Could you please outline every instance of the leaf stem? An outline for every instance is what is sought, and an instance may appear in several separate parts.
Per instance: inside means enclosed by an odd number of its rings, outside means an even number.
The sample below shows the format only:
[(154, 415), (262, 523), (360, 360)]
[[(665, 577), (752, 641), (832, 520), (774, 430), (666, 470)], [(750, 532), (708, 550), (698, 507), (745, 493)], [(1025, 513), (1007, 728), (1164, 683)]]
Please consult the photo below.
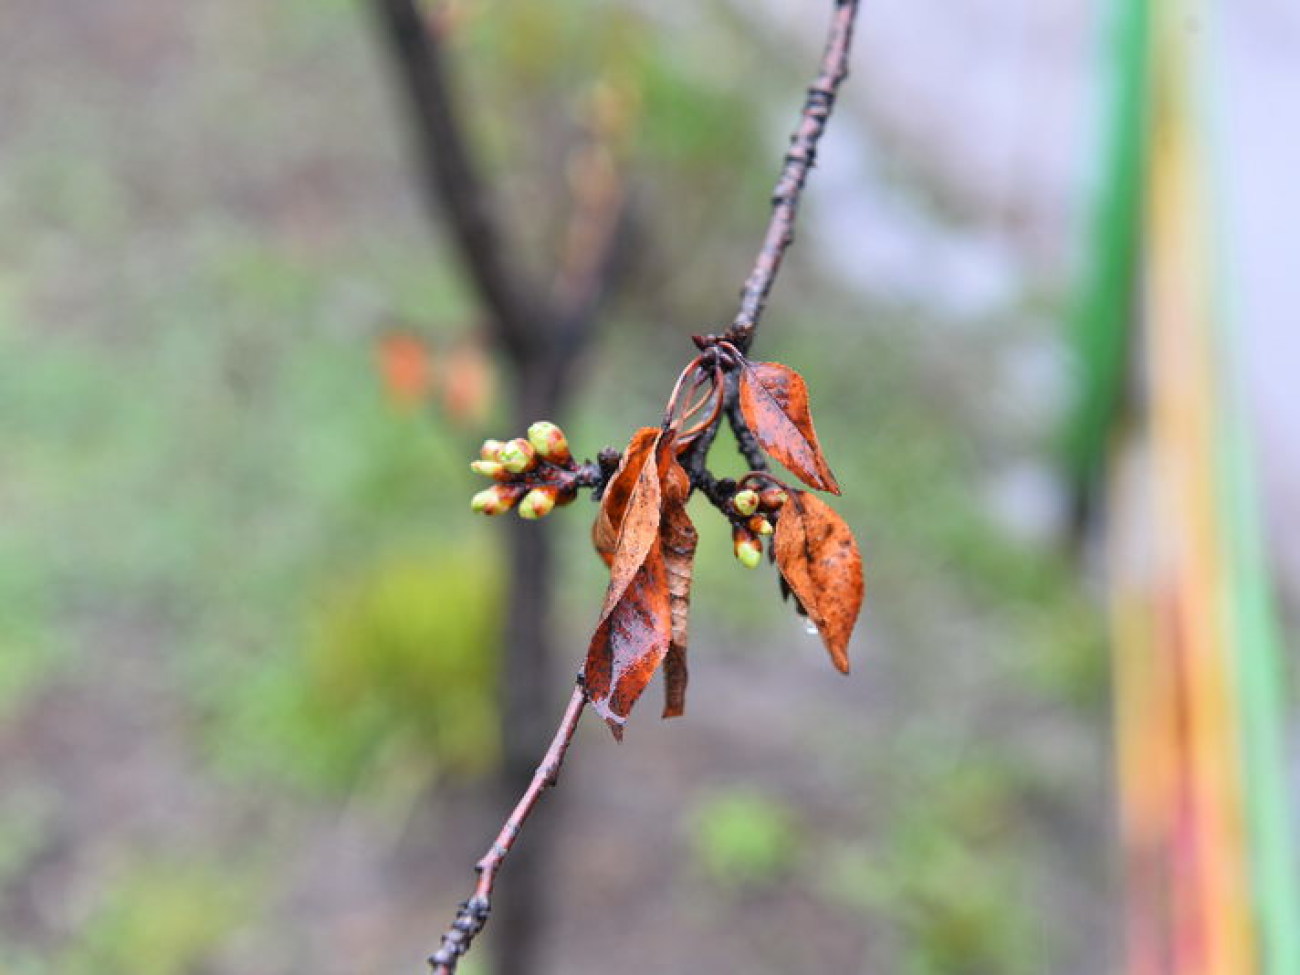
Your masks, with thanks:
[(682, 370), (673, 388), (665, 407), (663, 424), (666, 428), (672, 421), (685, 380), (699, 367), (703, 356), (697, 356)]
[(475, 867), (479, 877), (473, 895), (463, 903), (450, 928), (442, 935), (440, 948), (428, 959), (433, 975), (453, 975), (461, 957), (468, 951), (474, 938), (485, 926), (491, 910), (491, 899), (497, 873), (517, 839), (523, 825), (546, 789), (556, 784), (560, 769), (587, 701), (585, 691), (580, 680), (574, 690), (550, 745), (533, 775), (532, 781), (503, 825), (495, 840)]
[(681, 419), (683, 423), (713, 400), (713, 406), (708, 418), (680, 434), (678, 440), (679, 444), (688, 443), (716, 424), (722, 412), (726, 394), (726, 378), (721, 368), (715, 365), (712, 377), (712, 385), (710, 391), (695, 407), (683, 414)]

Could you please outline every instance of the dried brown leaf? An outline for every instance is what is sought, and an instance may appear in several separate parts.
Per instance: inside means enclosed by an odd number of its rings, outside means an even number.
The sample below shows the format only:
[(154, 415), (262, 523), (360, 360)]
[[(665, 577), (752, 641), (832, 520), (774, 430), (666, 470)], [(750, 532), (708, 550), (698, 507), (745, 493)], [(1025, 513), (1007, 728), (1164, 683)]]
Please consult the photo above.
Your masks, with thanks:
[(686, 647), (675, 642), (670, 643), (662, 665), (665, 691), (665, 700), (662, 717), (666, 719), (683, 715), (685, 711), (685, 699), (689, 675), (687, 661)]
[(865, 587), (861, 557), (855, 540), (846, 523), (821, 498), (807, 492), (792, 491), (778, 518), (772, 547), (779, 571), (818, 630), (836, 668), (845, 673), (849, 673), (848, 644), (862, 605)]
[[(685, 602), (689, 597), (690, 557), (694, 554), (694, 531), (684, 508), (690, 489), (689, 478), (676, 460), (676, 429), (643, 428), (635, 434), (607, 491), (595, 535), (602, 556), (607, 548), (611, 575), (601, 616), (589, 648), (584, 677), (589, 700), (619, 738), (629, 711), (669, 651), (675, 630), (681, 635), (681, 652), (674, 652), (670, 694), (679, 708), (684, 692), (682, 657), (685, 646)], [(674, 603), (680, 604), (679, 622), (675, 620)], [(615, 534), (611, 550), (608, 541)]]
[(605, 720), (616, 737), (620, 739), (628, 714), (666, 655), (671, 639), (672, 621), (663, 553), (657, 541), (619, 597), (602, 615), (591, 642), (584, 670), (584, 688), (593, 707)]
[(593, 526), (593, 542), (598, 553), (607, 566), (612, 566), (619, 535), (629, 503), (646, 460), (653, 459), (661, 431), (660, 427), (643, 427), (635, 432), (623, 454), (619, 466), (605, 488), (597, 518)]
[(688, 617), (694, 558), (698, 536), (686, 510), (686, 503), (690, 490), (689, 478), (671, 449), (662, 453), (659, 463), (662, 479), (663, 512), (660, 535), (666, 571), (671, 619), (671, 641), (664, 661), (665, 701), (663, 717), (674, 717), (683, 714), (688, 676), (687, 663)]
[(796, 371), (779, 363), (763, 362), (755, 363), (745, 362), (739, 376), (739, 402), (746, 422), (758, 439), (764, 450), (811, 487), (837, 494), (841, 491), (820, 448), (810, 414), (806, 384)]

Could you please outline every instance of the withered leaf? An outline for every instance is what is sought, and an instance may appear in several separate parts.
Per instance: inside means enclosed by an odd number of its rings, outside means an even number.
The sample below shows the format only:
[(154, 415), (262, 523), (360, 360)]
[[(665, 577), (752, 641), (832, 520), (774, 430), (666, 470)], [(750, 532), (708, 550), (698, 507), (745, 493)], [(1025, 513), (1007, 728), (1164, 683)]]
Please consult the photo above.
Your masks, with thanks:
[[(601, 615), (589, 649), (583, 678), (589, 699), (619, 738), (627, 715), (668, 653), (675, 629), (673, 602), (688, 598), (690, 558), (694, 550), (694, 530), (684, 509), (690, 480), (676, 459), (676, 428), (644, 428), (636, 433), (607, 491), (595, 532), (598, 549), (604, 556), (611, 533), (615, 537), (608, 555), (611, 577)], [(681, 650), (685, 647), (685, 606), (683, 602), (680, 622)], [(684, 673), (680, 653), (674, 653), (673, 674)], [(683, 683), (675, 693), (680, 707)]]
[(686, 649), (685, 644), (677, 644), (674, 639), (670, 644), (663, 662), (663, 669), (665, 692), (665, 700), (662, 717), (666, 719), (683, 715), (685, 711), (685, 696), (689, 676), (688, 671)]
[(811, 419), (806, 384), (797, 372), (779, 363), (763, 362), (755, 363), (745, 362), (739, 376), (739, 400), (743, 416), (765, 451), (811, 487), (837, 494), (840, 489), (822, 453)]
[(671, 638), (672, 623), (665, 564), (662, 550), (657, 541), (617, 600), (603, 612), (590, 645), (584, 670), (584, 688), (593, 707), (605, 720), (617, 739), (621, 739), (627, 716), (667, 653)]
[(675, 717), (684, 713), (688, 674), (687, 665), (688, 617), (694, 558), (698, 536), (686, 510), (686, 503), (690, 490), (689, 478), (670, 448), (658, 463), (661, 468), (663, 509), (660, 534), (666, 571), (671, 619), (671, 640), (664, 662), (665, 698), (663, 717)]
[(647, 460), (653, 459), (661, 431), (660, 427), (643, 427), (635, 432), (624, 452), (619, 466), (605, 488), (597, 518), (593, 526), (593, 542), (598, 553), (607, 566), (612, 566), (619, 535), (633, 492), (639, 481), (642, 468)]
[(865, 587), (861, 557), (855, 540), (846, 523), (821, 498), (803, 491), (792, 491), (777, 520), (773, 549), (779, 571), (818, 630), (836, 668), (845, 674), (849, 673), (848, 644), (862, 604)]

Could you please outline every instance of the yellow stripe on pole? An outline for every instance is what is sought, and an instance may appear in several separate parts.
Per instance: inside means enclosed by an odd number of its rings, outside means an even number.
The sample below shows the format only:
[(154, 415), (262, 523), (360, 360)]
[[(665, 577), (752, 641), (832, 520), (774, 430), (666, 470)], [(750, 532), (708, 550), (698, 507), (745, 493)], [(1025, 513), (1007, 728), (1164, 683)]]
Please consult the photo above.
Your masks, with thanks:
[(1197, 32), (1188, 0), (1157, 0), (1154, 36), (1155, 93), (1147, 187), (1146, 240), (1143, 293), (1146, 325), (1146, 381), (1150, 406), (1154, 500), (1155, 599), (1168, 610), (1159, 614), (1157, 641), (1171, 653), (1170, 692), (1178, 702), (1181, 762), (1172, 838), (1171, 916), (1174, 969), (1179, 975), (1248, 975), (1256, 969), (1243, 815), (1240, 726), (1230, 644), (1225, 640), (1220, 594), (1228, 581), (1220, 540), (1215, 482), (1216, 393), (1207, 209), (1192, 107), (1190, 75)]

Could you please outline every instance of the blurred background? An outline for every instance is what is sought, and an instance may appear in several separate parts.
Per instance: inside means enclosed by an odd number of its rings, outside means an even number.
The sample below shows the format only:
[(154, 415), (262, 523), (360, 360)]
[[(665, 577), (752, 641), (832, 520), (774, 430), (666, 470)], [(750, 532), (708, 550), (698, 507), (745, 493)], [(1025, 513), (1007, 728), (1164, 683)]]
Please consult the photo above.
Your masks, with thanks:
[[(531, 893), (489, 926), (462, 972), (514, 972), (1238, 973), (1300, 971), (1290, 839), (1296, 759), (1294, 680), (1278, 667), (1300, 600), (1299, 276), (1288, 240), (1299, 220), (1300, 13), (1280, 0), (1244, 0), (1209, 13), (1145, 5), (951, 0), (941, 5), (865, 3), (850, 78), (817, 160), (793, 248), (753, 352), (800, 370), (867, 565), (868, 597), (845, 680), (780, 599), (771, 567), (746, 573), (702, 503), (687, 716), (661, 724), (655, 687), (619, 745), (590, 718), (500, 883)], [(521, 379), (423, 192), (420, 140), (378, 0), (7, 0), (0, 11), (0, 972), (247, 975), (421, 971), (509, 805), (498, 772), (513, 747), (539, 758), (589, 637), (605, 587), (585, 500), (537, 526), (554, 544), (548, 664), (526, 674), (502, 643), (515, 586), (528, 574), (515, 527), (470, 516), (468, 463), (483, 438), (521, 435)], [(828, 4), (461, 0), (425, 10), (519, 273), (549, 282), (582, 245), (574, 214), (610, 229), (609, 199), (625, 203), (618, 266), (554, 405), (580, 458), (655, 420), (695, 333), (725, 327), (768, 218), (768, 195), (821, 47)]]

